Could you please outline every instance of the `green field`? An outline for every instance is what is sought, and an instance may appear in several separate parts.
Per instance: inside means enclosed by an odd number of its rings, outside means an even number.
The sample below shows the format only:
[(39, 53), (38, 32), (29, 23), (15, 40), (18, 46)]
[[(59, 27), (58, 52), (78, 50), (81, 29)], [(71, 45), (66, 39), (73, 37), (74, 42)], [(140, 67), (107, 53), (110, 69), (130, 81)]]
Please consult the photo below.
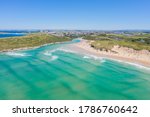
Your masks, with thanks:
[(24, 36), (16, 37), (12, 37), (8, 38), (0, 39), (0, 51), (6, 51), (20, 48), (33, 47), (40, 46), (46, 44), (58, 42), (68, 41), (72, 38), (68, 37), (60, 37), (47, 34), (41, 33), (34, 33), (36, 34), (31, 34)]

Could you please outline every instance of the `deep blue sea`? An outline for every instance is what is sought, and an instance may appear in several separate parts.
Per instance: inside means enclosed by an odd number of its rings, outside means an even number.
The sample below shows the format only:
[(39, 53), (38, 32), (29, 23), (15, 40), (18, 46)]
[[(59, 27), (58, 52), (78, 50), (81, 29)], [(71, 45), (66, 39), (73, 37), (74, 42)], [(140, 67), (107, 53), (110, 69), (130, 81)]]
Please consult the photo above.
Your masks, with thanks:
[(0, 38), (4, 38), (17, 36), (23, 36), (27, 34), (25, 33), (0, 33)]

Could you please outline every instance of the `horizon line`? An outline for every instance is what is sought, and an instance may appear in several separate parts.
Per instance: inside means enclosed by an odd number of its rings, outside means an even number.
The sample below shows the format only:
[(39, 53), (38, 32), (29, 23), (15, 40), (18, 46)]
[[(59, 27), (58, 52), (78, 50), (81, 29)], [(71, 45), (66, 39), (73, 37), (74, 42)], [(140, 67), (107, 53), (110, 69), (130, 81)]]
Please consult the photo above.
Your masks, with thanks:
[(48, 28), (42, 29), (37, 29), (39, 28), (35, 29), (37, 28), (33, 29), (0, 29), (0, 31), (5, 31), (9, 30), (7, 31), (14, 30), (79, 30), (83, 31), (81, 30), (86, 31), (90, 31), (88, 30), (95, 31), (127, 31), (125, 30), (132, 31), (150, 31), (150, 29), (60, 29), (62, 28), (58, 29), (46, 29)]

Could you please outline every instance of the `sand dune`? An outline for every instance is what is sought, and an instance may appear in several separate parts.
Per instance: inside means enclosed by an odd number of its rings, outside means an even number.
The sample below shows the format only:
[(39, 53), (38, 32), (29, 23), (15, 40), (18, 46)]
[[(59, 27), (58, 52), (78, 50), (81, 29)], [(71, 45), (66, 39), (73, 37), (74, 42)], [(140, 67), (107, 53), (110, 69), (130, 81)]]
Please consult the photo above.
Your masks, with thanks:
[(71, 44), (69, 48), (73, 49), (79, 52), (82, 52), (98, 56), (102, 57), (106, 57), (108, 58), (120, 60), (128, 62), (130, 62), (142, 65), (148, 67), (150, 67), (150, 52), (146, 50), (143, 50), (139, 51), (129, 48), (125, 47), (121, 47), (117, 46), (117, 45), (112, 48), (112, 50), (108, 51), (109, 52), (97, 50), (91, 47), (90, 45), (90, 41), (85, 40), (81, 40), (81, 42), (73, 44)]

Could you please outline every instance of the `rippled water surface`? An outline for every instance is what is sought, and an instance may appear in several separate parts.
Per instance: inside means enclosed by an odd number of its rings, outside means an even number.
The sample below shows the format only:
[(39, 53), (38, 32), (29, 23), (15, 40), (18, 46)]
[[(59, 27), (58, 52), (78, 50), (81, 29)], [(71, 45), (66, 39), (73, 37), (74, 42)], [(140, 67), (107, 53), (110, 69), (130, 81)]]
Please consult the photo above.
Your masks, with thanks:
[(82, 54), (65, 48), (69, 43), (62, 44), (51, 45), (31, 50), (21, 51), (2, 53), (0, 55), (0, 99), (91, 99), (89, 100), (96, 99), (150, 99), (150, 71), (147, 69), (134, 66), (128, 64), (110, 60), (103, 58), (99, 58), (95, 56)]

